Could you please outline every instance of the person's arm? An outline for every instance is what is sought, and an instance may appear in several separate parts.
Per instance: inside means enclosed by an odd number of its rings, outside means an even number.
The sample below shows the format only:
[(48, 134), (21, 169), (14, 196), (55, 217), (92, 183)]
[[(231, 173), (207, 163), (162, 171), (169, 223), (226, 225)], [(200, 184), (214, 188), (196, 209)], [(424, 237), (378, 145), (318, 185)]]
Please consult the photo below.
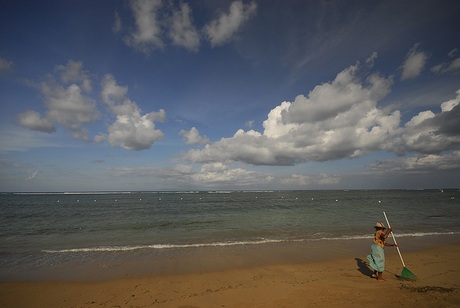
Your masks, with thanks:
[[(388, 229), (384, 235), (385, 239), (388, 237), (392, 230), (391, 226), (389, 229), (388, 227)], [(390, 244), (385, 242), (384, 245), (388, 247), (397, 247), (397, 245), (395, 244)]]
[(387, 247), (397, 247), (397, 245), (395, 244), (390, 244), (385, 242), (384, 245)]
[(385, 240), (389, 235), (391, 233), (392, 229), (390, 226), (384, 235)]

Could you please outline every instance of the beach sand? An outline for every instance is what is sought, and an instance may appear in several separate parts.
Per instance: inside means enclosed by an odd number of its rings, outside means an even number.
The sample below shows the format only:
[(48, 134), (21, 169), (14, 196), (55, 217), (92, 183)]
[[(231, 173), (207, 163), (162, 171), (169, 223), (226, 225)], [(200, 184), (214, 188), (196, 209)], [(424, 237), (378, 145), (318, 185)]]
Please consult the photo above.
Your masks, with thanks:
[(386, 281), (380, 282), (370, 278), (371, 272), (364, 263), (366, 256), (363, 250), (355, 255), (348, 250), (345, 255), (338, 257), (329, 256), (323, 260), (310, 260), (298, 259), (294, 262), (275, 258), (276, 262), (261, 262), (245, 263), (240, 259), (237, 264), (231, 262), (236, 258), (228, 257), (225, 262), (233, 263), (228, 267), (201, 268), (191, 267), (187, 270), (171, 271), (153, 275), (148, 272), (144, 275), (126, 276), (101, 280), (76, 281), (66, 280), (17, 282), (19, 281), (0, 282), (0, 307), (7, 307), (311, 307), (371, 307), (460, 307), (460, 243), (439, 246), (424, 247), (420, 250), (410, 251), (403, 255), (406, 265), (417, 277), (417, 281), (404, 281), (397, 278), (402, 269), (401, 261), (395, 249), (387, 248), (386, 272), (383, 274)]

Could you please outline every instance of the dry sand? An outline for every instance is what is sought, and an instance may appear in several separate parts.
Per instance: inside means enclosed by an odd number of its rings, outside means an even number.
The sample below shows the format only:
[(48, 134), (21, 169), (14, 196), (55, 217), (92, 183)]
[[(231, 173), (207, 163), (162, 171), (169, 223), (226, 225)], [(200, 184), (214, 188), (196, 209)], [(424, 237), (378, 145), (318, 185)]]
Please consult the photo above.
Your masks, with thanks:
[(45, 282), (0, 282), (0, 307), (7, 307), (308, 307), (312, 306), (325, 307), (456, 307), (460, 307), (460, 244), (454, 244), (404, 254), (407, 267), (418, 277), (417, 281), (403, 281), (395, 277), (401, 273), (402, 267), (399, 257), (395, 251), (387, 250), (385, 281), (379, 282), (369, 277), (371, 272), (363, 262), (365, 255), (341, 259), (297, 264), (272, 264), (242, 268), (213, 271), (115, 279), (104, 281), (77, 282), (73, 281)]

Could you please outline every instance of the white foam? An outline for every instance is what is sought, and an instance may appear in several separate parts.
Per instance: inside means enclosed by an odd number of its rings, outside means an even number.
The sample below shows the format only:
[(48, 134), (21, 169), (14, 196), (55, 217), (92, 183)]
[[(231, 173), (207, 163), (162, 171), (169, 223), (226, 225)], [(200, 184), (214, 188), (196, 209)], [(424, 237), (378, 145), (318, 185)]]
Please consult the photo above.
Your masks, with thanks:
[[(82, 248), (77, 248), (57, 250), (41, 250), (45, 253), (80, 253), (103, 252), (124, 252), (153, 249), (157, 250), (166, 249), (196, 248), (205, 247), (218, 247), (244, 245), (257, 245), (275, 243), (300, 242), (317, 241), (353, 240), (368, 239), (373, 237), (370, 235), (351, 235), (353, 236), (333, 237), (310, 238), (306, 239), (263, 239), (251, 241), (237, 241), (221, 242), (205, 243), (183, 244), (160, 244), (146, 245), (124, 246), (105, 246)], [(460, 232), (420, 232), (416, 233), (406, 233), (396, 235), (399, 237), (418, 237), (444, 235), (458, 235)]]
[(277, 240), (264, 239), (256, 241), (243, 241), (223, 242), (207, 243), (185, 244), (160, 244), (148, 245), (126, 246), (105, 246), (90, 248), (76, 248), (72, 249), (52, 250), (42, 250), (42, 252), (49, 253), (70, 253), (93, 252), (116, 252), (131, 251), (145, 249), (162, 249), (185, 248), (214, 247), (225, 246), (248, 245), (255, 245), (271, 243), (275, 243), (286, 242), (283, 240)]

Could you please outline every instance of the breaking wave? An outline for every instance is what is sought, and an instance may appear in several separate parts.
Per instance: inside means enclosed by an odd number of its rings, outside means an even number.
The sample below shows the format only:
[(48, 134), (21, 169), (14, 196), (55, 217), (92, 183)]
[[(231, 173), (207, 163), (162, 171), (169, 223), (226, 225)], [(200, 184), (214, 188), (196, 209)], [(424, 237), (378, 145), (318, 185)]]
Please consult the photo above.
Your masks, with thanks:
[[(45, 253), (80, 253), (103, 252), (124, 252), (153, 249), (155, 250), (168, 249), (201, 248), (206, 247), (219, 247), (245, 245), (257, 245), (275, 243), (300, 242), (345, 240), (352, 240), (369, 239), (373, 237), (370, 235), (353, 235), (355, 236), (332, 237), (328, 237), (304, 239), (264, 239), (249, 241), (234, 241), (222, 242), (204, 243), (182, 244), (163, 244), (141, 245), (113, 246), (105, 246), (81, 248), (77, 248), (54, 250), (41, 250)], [(460, 232), (429, 232), (425, 233), (416, 233), (398, 234), (398, 237), (417, 237), (443, 235), (458, 235)]]

